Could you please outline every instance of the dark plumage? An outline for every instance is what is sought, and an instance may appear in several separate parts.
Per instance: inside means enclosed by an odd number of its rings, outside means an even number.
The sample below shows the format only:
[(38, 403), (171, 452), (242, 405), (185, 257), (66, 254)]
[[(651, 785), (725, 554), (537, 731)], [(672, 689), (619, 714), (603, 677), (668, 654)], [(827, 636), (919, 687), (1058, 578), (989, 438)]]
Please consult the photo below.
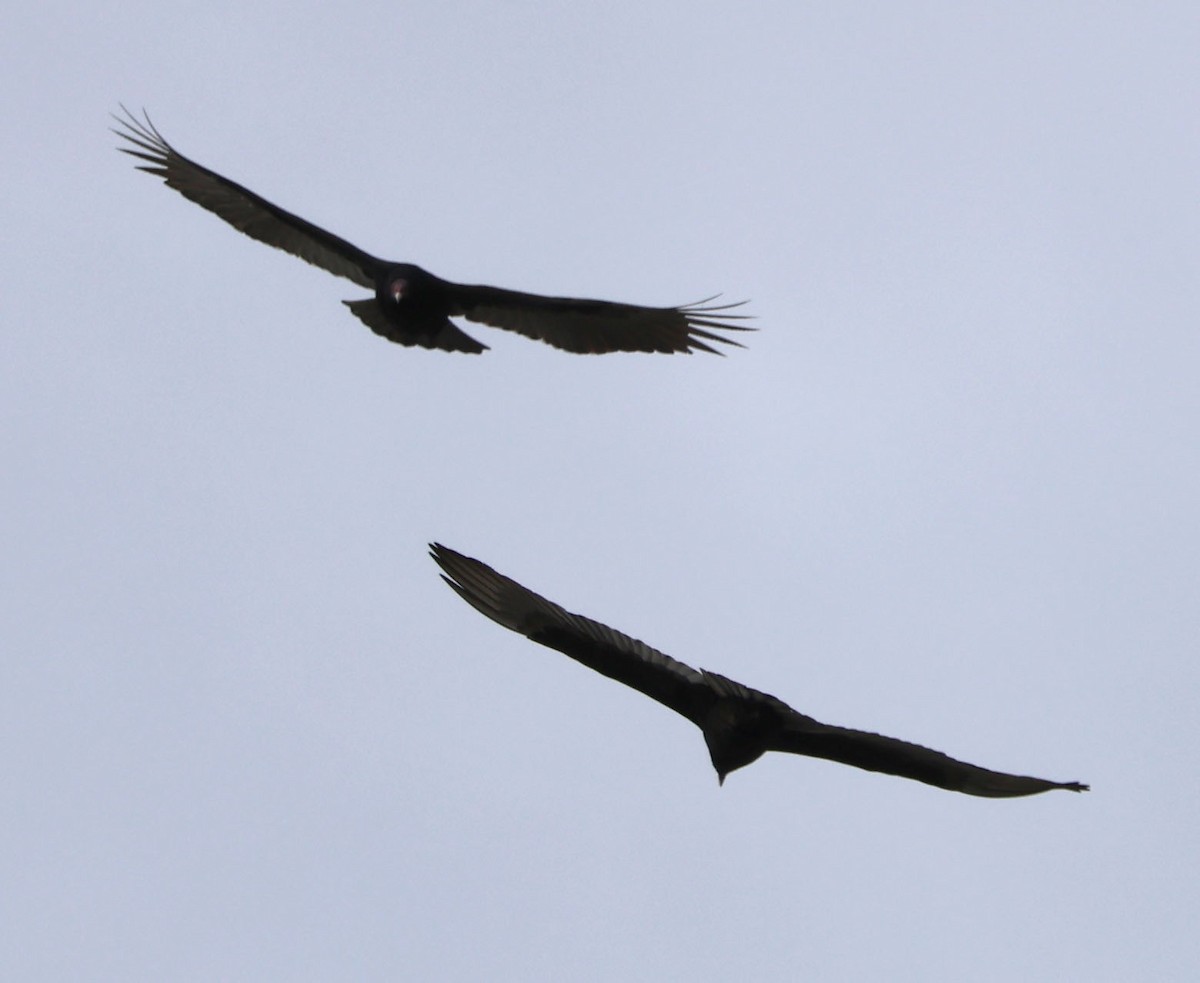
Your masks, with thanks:
[(1063, 783), (987, 770), (918, 745), (872, 733), (824, 724), (796, 711), (774, 697), (709, 671), (698, 671), (610, 627), (569, 612), (474, 559), (433, 543), (430, 554), (445, 572), (442, 578), (467, 602), (494, 621), (637, 690), (672, 709), (701, 728), (721, 784), (729, 773), (754, 761), (767, 751), (780, 751), (816, 757), (915, 780), (950, 790), (985, 797), (1017, 797), (1057, 789), (1085, 791), (1089, 786), (1074, 782)]
[(441, 279), (413, 264), (382, 261), (178, 153), (161, 135), (144, 112), (141, 121), (123, 107), (124, 117), (113, 116), (121, 128), (112, 131), (133, 146), (118, 149), (148, 163), (138, 168), (163, 179), (171, 187), (247, 235), (376, 292), (374, 297), (344, 302), (361, 321), (382, 337), (402, 345), (475, 353), (487, 348), (463, 332), (449, 319), (459, 317), (522, 334), (573, 353), (716, 351), (707, 342), (742, 346), (716, 332), (752, 330), (734, 323), (746, 317), (726, 312), (739, 304), (711, 305), (708, 300), (678, 307), (657, 308), (595, 300), (549, 297), (486, 286), (457, 284)]

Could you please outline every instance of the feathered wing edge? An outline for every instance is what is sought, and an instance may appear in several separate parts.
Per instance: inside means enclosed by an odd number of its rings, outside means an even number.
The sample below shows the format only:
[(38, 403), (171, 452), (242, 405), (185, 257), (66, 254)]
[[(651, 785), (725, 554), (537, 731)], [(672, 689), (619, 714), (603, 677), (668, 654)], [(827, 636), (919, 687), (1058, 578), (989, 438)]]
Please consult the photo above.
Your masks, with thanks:
[(1089, 786), (1076, 782), (1058, 782), (1032, 777), (998, 772), (955, 759), (943, 753), (909, 742), (873, 733), (824, 724), (794, 712), (772, 749), (825, 759), (872, 771), (885, 773), (919, 781), (945, 789), (983, 797), (1003, 798), (1025, 796), (1056, 789), (1087, 791)]
[(123, 117), (112, 115), (120, 128), (111, 131), (132, 145), (117, 148), (122, 152), (146, 162), (137, 169), (162, 178), (172, 188), (250, 237), (291, 254), (313, 265), (365, 287), (374, 288), (376, 270), (384, 265), (381, 261), (341, 238), (275, 205), (253, 192), (180, 154), (161, 135), (144, 111), (140, 120), (122, 104)]
[(706, 342), (744, 348), (741, 343), (716, 332), (756, 330), (736, 322), (751, 319), (749, 315), (725, 313), (746, 303), (710, 304), (715, 297), (677, 307), (649, 307), (607, 301), (544, 296), (486, 286), (451, 284), (456, 307), (451, 313), (473, 321), (515, 332), (572, 353), (591, 354), (618, 352), (690, 353), (696, 351), (723, 354)]
[(578, 614), (574, 614), (517, 583), (478, 560), (464, 556), (438, 543), (430, 544), (430, 555), (444, 571), (443, 579), (467, 603), (498, 624), (563, 653), (598, 672), (639, 691), (699, 724), (699, 716), (714, 697), (706, 675), (623, 633)]

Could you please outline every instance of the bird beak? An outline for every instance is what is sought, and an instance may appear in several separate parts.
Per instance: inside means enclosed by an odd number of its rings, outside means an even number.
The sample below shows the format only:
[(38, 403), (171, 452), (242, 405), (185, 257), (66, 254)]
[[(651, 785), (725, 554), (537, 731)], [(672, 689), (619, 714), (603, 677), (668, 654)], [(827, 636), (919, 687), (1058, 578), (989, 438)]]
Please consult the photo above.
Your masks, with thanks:
[(722, 786), (726, 776), (725, 773), (718, 773), (718, 778), (719, 786)]

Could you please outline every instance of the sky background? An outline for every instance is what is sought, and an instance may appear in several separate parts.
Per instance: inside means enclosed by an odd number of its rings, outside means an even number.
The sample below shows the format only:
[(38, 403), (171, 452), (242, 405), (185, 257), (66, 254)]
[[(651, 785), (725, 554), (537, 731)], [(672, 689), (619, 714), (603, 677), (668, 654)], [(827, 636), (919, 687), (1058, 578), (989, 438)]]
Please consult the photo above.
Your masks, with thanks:
[[(1194, 4), (417, 3), (88, 4), (48, 2), (9, 10), (0, 47), (5, 106), (0, 385), (0, 978), (16, 980), (690, 980), (1193, 980), (1200, 971), (1200, 793), (1197, 788), (1200, 609), (1200, 214), (1200, 14)], [(405, 349), (379, 340), (338, 303), (366, 292), (245, 237), (132, 167), (106, 128), (120, 101), (149, 113), (177, 149), (369, 251), (463, 282), (652, 304), (747, 298), (759, 331), (728, 356), (569, 355), (503, 331), (469, 329), (493, 349), (479, 357)], [(432, 539), (479, 558), (560, 604), (767, 692), (820, 719), (917, 741), (991, 768), (1093, 784), (1091, 794), (988, 801), (810, 759), (772, 754), (718, 786), (698, 730), (664, 708), (480, 617), (442, 584), (425, 548)]]

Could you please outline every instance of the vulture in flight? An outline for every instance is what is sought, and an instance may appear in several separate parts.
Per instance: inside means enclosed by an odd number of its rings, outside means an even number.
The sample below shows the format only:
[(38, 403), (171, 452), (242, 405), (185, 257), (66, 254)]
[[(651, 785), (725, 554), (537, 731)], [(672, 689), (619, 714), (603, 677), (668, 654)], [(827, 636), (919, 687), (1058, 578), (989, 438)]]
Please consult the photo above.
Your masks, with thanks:
[(560, 607), (480, 562), (437, 544), (431, 544), (431, 555), (443, 570), (443, 579), (470, 605), (500, 624), (635, 689), (676, 711), (701, 729), (720, 783), (733, 771), (754, 762), (766, 751), (791, 752), (912, 779), (949, 790), (983, 797), (1002, 798), (1030, 795), (1056, 789), (1084, 792), (1089, 786), (1076, 782), (1060, 782), (994, 771), (960, 761), (916, 744), (868, 732), (824, 724), (789, 707), (779, 699), (709, 671), (696, 670), (616, 630)]
[(373, 297), (344, 302), (354, 315), (378, 335), (401, 345), (474, 353), (488, 348), (457, 328), (451, 319), (458, 317), (515, 332), (576, 354), (628, 351), (672, 353), (699, 350), (716, 353), (710, 342), (742, 347), (739, 343), (717, 332), (753, 330), (737, 323), (747, 316), (728, 313), (740, 304), (711, 304), (712, 298), (685, 306), (658, 308), (596, 300), (550, 297), (479, 285), (464, 285), (443, 280), (413, 264), (383, 261), (178, 153), (156, 129), (145, 112), (140, 120), (122, 106), (124, 117), (113, 116), (120, 128), (113, 131), (130, 145), (118, 148), (143, 162), (137, 169), (162, 177), (169, 186), (245, 234), (373, 291)]

